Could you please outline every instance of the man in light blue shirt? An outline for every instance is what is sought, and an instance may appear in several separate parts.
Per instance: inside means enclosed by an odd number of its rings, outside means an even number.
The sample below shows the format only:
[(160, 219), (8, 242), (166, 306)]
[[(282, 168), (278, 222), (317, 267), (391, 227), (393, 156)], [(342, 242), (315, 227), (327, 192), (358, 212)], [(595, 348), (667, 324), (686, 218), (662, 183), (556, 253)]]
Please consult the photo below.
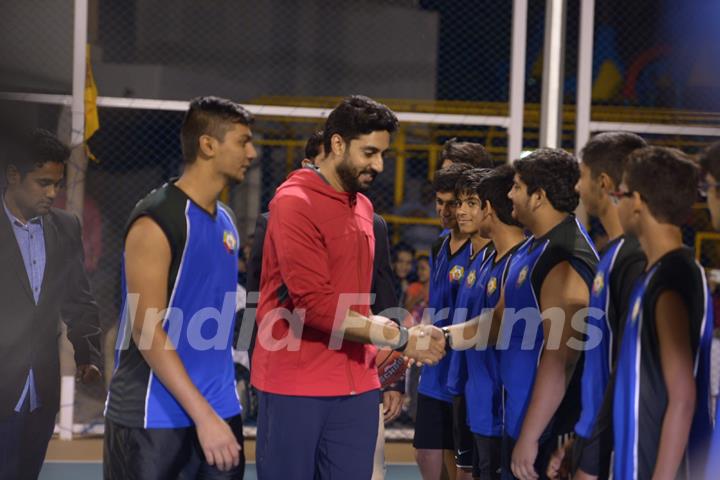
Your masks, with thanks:
[(4, 140), (0, 145), (4, 170), (3, 209), (0, 213), (0, 480), (37, 478), (52, 434), (59, 405), (59, 381), (58, 322), (61, 317), (68, 327), (68, 337), (74, 347), (78, 378), (85, 383), (99, 380), (101, 367), (99, 313), (91, 294), (84, 270), (80, 223), (75, 216), (51, 207), (63, 178), (69, 150), (49, 132), (37, 130), (30, 135)]
[[(42, 217), (34, 217), (24, 222), (14, 215), (8, 208), (3, 197), (3, 204), (4, 210), (10, 222), (21, 253), (30, 284), (35, 304), (37, 304), (45, 268), (46, 258), (42, 221)], [(20, 412), (26, 407), (29, 400), (29, 412), (35, 411), (39, 406), (39, 401), (35, 385), (33, 370), (30, 369), (25, 386), (15, 408), (15, 412)]]

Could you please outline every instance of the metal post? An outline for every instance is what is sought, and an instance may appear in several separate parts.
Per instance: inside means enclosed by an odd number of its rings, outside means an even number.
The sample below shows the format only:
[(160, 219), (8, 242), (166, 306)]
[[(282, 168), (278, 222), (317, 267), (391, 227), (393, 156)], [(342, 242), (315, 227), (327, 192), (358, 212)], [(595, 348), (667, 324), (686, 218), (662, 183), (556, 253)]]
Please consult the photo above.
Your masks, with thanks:
[(541, 121), (540, 146), (545, 147), (556, 148), (561, 146), (564, 68), (565, 14), (566, 10), (565, 0), (547, 0), (546, 7), (545, 30), (545, 39), (543, 57), (543, 85), (541, 111)]
[[(72, 95), (70, 144), (73, 149), (67, 169), (67, 210), (73, 212), (82, 220), (84, 193), (85, 172), (87, 165), (87, 160), (84, 148), (84, 94), (86, 75), (86, 58), (88, 7), (88, 0), (75, 0), (73, 59), (73, 84)], [(61, 370), (63, 378), (61, 385), (61, 406), (59, 419), (60, 435), (61, 440), (72, 440), (74, 418), (74, 371), (75, 367), (71, 353), (72, 349), (64, 333), (60, 339), (61, 363)]]
[(513, 0), (512, 42), (510, 84), (510, 123), (508, 133), (509, 140), (508, 147), (508, 163), (520, 157), (522, 148), (525, 83), (526, 45), (528, 0)]
[(73, 79), (71, 117), (71, 133), (70, 144), (73, 150), (67, 170), (67, 210), (76, 214), (82, 220), (85, 184), (85, 174), (87, 166), (87, 159), (84, 147), (85, 117), (84, 94), (86, 78), (86, 59), (88, 12), (88, 0), (75, 0), (73, 55)]
[(595, 0), (582, 0), (581, 5), (578, 56), (578, 71), (576, 117), (576, 127), (575, 150), (577, 155), (588, 140), (590, 135), (592, 76)]

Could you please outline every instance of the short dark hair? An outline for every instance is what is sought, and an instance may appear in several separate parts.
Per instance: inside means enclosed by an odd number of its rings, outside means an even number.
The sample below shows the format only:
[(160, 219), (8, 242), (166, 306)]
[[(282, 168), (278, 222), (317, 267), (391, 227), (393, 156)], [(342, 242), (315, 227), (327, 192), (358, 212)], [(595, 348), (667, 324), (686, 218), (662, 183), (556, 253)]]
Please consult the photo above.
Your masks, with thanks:
[(392, 262), (397, 262), (398, 258), (400, 252), (405, 252), (409, 253), (414, 258), (416, 254), (416, 249), (411, 245), (405, 242), (398, 242), (392, 249)]
[(513, 206), (512, 201), (508, 198), (508, 194), (513, 185), (515, 171), (511, 165), (501, 165), (490, 171), (482, 178), (478, 187), (479, 197), (483, 203), (488, 202), (497, 214), (499, 220), (506, 225), (521, 226), (519, 222), (513, 218), (512, 214)]
[(323, 145), (323, 131), (321, 130), (313, 133), (308, 139), (305, 146), (305, 159), (313, 159), (318, 156)]
[(633, 152), (629, 157), (624, 173), (624, 179), (629, 191), (638, 193), (647, 205), (651, 213), (658, 221), (678, 226), (682, 226), (687, 220), (690, 214), (697, 195), (699, 171), (696, 165), (689, 157), (679, 150), (665, 147), (651, 146)]
[(52, 133), (39, 127), (28, 132), (17, 133), (14, 139), (10, 139), (4, 144), (5, 168), (11, 165), (17, 169), (22, 177), (49, 162), (61, 164), (66, 164), (72, 151)]
[(579, 195), (575, 190), (575, 186), (580, 177), (578, 163), (575, 157), (562, 149), (546, 148), (540, 148), (523, 158), (515, 161), (513, 165), (515, 172), (527, 186), (528, 194), (532, 194), (541, 189), (544, 191), (553, 208), (561, 212), (572, 213), (577, 208), (579, 201)]
[(456, 138), (452, 138), (444, 143), (440, 156), (440, 161), (449, 160), (454, 163), (459, 163), (466, 164), (475, 168), (492, 168), (494, 164), (492, 158), (482, 144), (471, 142), (460, 142)]
[(700, 154), (699, 163), (705, 174), (709, 173), (716, 181), (720, 181), (720, 141), (718, 141), (709, 146)]
[(458, 182), (466, 172), (472, 168), (469, 165), (461, 163), (456, 163), (435, 172), (433, 180), (433, 188), (435, 192), (451, 192), (455, 193)]
[(323, 133), (323, 141), (326, 154), (331, 151), (331, 140), (333, 135), (338, 134), (347, 144), (362, 135), (366, 135), (376, 131), (386, 131), (390, 133), (395, 132), (398, 126), (398, 120), (395, 114), (386, 106), (362, 95), (354, 95), (344, 99), (329, 115), (326, 121)]
[(222, 140), (232, 124), (239, 124), (249, 126), (253, 123), (253, 116), (249, 111), (239, 104), (230, 100), (213, 96), (196, 97), (191, 100), (189, 108), (184, 117), (181, 129), (181, 143), (184, 160), (186, 164), (194, 163), (199, 151), (199, 138), (203, 135), (210, 135), (218, 140)]
[(429, 255), (425, 254), (421, 254), (416, 256), (416, 262), (425, 261), (429, 263), (430, 259)]
[(618, 187), (621, 181), (625, 162), (629, 154), (636, 150), (647, 146), (647, 142), (640, 136), (630, 132), (605, 132), (593, 136), (581, 150), (580, 157), (583, 163), (589, 167), (593, 178), (597, 178), (602, 173), (606, 173)]
[(455, 185), (455, 192), (456, 196), (465, 195), (475, 195), (480, 196), (479, 187), (481, 180), (493, 169), (479, 168), (471, 168), (462, 172)]

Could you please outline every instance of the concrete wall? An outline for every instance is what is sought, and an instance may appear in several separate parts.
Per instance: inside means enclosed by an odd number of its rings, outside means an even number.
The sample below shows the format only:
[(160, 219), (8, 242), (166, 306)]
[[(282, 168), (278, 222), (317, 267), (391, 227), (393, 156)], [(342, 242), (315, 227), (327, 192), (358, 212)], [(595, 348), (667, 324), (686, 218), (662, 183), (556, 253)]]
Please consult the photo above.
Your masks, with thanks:
[(72, 81), (73, 4), (73, 0), (0, 0), (0, 86), (25, 87), (25, 90), (42, 91), (53, 93), (70, 93)]
[[(165, 0), (113, 1), (99, 17), (99, 41), (93, 52), (94, 70), (101, 95), (180, 99), (210, 92), (246, 101), (263, 95), (336, 96), (358, 93), (379, 97), (432, 99), (435, 95), (439, 19), (436, 14), (409, 7), (354, 0), (329, 0), (243, 2), (236, 0)], [(72, 0), (1, 0), (0, 30), (0, 66), (9, 81), (35, 90), (70, 91), (72, 68)]]

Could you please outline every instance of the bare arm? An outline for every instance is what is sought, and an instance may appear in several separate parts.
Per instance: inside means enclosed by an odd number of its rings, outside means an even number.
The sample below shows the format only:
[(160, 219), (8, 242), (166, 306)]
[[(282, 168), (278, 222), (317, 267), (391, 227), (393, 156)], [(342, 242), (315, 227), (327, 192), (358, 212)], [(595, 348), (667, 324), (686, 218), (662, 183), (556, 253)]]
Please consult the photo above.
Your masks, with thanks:
[(443, 329), (448, 332), (449, 344), (453, 350), (465, 350), (479, 346), (495, 345), (497, 342), (505, 306), (504, 293), (503, 292), (495, 308), (491, 310), (485, 310), (479, 315), (463, 323), (449, 326)]
[(131, 227), (125, 242), (125, 267), (128, 295), (137, 295), (138, 301), (135, 318), (132, 319), (132, 337), (140, 352), (154, 373), (186, 411), (196, 425), (199, 439), (208, 462), (225, 471), (238, 464), (240, 446), (228, 425), (221, 419), (194, 385), (176, 351), (163, 328), (161, 315), (156, 314), (168, 308), (167, 289), (171, 255), (169, 242), (159, 225), (148, 217), (141, 217)]
[[(366, 317), (351, 310), (350, 309), (341, 325), (340, 332), (344, 335), (343, 339), (363, 343), (372, 343), (377, 346), (384, 346), (395, 348), (399, 346), (400, 338), (400, 330), (397, 324), (388, 318), (379, 316)], [(408, 329), (407, 347), (402, 351), (405, 356), (414, 360), (418, 364), (432, 365), (438, 362), (445, 354), (445, 340), (442, 331), (435, 327), (427, 325), (418, 325)]]
[(656, 304), (655, 315), (660, 351), (660, 358), (663, 376), (667, 387), (668, 397), (668, 405), (663, 420), (657, 460), (653, 476), (654, 480), (675, 478), (686, 448), (696, 401), (696, 386), (693, 373), (693, 361), (688, 327), (689, 323), (688, 311), (679, 294), (673, 291), (665, 291), (660, 295)]
[(577, 332), (573, 329), (570, 321), (577, 312), (588, 306), (589, 290), (584, 281), (568, 262), (561, 262), (550, 271), (543, 284), (540, 297), (540, 308), (560, 307), (564, 316), (559, 345), (552, 345), (548, 340), (551, 336), (552, 322), (543, 316), (543, 331), (546, 340), (537, 371), (530, 403), (513, 456), (513, 472), (521, 479), (538, 478), (534, 468), (539, 439), (563, 400), (568, 385), (580, 356), (580, 352), (568, 347), (568, 341), (574, 337), (580, 340), (581, 332)]

